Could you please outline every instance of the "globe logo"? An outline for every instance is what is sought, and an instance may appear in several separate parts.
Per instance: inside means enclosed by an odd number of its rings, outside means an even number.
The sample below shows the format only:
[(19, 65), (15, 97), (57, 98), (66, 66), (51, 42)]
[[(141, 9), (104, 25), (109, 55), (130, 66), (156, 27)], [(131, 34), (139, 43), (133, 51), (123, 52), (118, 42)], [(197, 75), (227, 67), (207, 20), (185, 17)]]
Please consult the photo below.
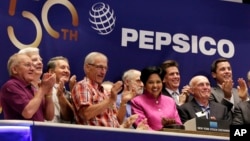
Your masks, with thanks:
[(89, 20), (91, 22), (92, 26), (91, 26), (94, 30), (98, 31), (98, 34), (102, 35), (106, 35), (112, 32), (115, 26), (116, 16), (115, 18), (114, 12), (111, 8), (110, 10), (110, 6), (101, 2), (99, 2), (94, 4), (89, 12), (90, 17)]

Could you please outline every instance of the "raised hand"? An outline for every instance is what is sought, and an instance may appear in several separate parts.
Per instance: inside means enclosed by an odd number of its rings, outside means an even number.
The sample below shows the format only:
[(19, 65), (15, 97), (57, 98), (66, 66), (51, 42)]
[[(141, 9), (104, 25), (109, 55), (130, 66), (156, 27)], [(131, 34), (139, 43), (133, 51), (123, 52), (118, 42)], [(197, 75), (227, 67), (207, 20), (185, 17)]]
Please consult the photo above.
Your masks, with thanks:
[(191, 94), (190, 86), (189, 85), (185, 85), (181, 91), (181, 93), (179, 97), (179, 105), (180, 105), (184, 104), (187, 100), (189, 96), (190, 92)]
[(233, 80), (225, 80), (222, 84), (222, 89), (224, 93), (224, 97), (228, 99), (230, 99), (232, 95), (232, 91), (233, 85), (234, 85)]
[(243, 101), (247, 100), (248, 94), (248, 88), (246, 83), (244, 79), (243, 78), (239, 78), (238, 80), (238, 84), (237, 88), (239, 97), (243, 100), (241, 101)]
[(111, 92), (110, 99), (114, 101), (115, 103), (117, 96), (117, 94), (122, 90), (123, 82), (121, 81), (116, 81), (118, 82), (114, 83), (112, 89), (111, 87)]
[(179, 96), (179, 104), (177, 105), (181, 105), (184, 104), (187, 100), (189, 96), (189, 94), (183, 93), (182, 92)]
[(126, 85), (124, 85), (124, 89), (122, 93), (122, 100), (125, 104), (126, 103), (136, 96), (136, 90), (133, 88), (129, 89)]
[(44, 92), (44, 94), (52, 93), (51, 92), (53, 87), (56, 82), (56, 75), (54, 74), (48, 73), (44, 73), (42, 78), (40, 87), (40, 89), (41, 87)]
[(74, 75), (70, 77), (69, 84), (69, 90), (72, 91), (72, 90), (75, 85), (77, 81), (76, 79), (76, 75)]
[(58, 97), (64, 95), (65, 90), (63, 89), (65, 89), (64, 86), (64, 81), (60, 80), (57, 88), (57, 95)]

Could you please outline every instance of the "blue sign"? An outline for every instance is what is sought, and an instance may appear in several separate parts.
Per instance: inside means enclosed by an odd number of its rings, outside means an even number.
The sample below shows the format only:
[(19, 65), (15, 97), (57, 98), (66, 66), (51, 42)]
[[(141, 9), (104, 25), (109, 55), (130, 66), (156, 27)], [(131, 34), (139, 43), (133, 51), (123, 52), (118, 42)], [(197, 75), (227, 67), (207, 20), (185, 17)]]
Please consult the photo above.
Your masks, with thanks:
[(1, 68), (0, 86), (8, 79), (7, 62), (9, 56), (23, 48), (32, 46), (39, 48), (45, 67), (47, 62), (51, 57), (58, 56), (64, 56), (68, 58), (70, 62), (71, 73), (77, 75), (77, 80), (81, 80), (84, 76), (83, 69), (83, 60), (87, 53), (94, 51), (98, 51), (107, 55), (109, 59), (109, 69), (107, 73), (106, 80), (115, 81), (120, 80), (122, 73), (126, 70), (131, 68), (140, 69), (150, 65), (158, 65), (168, 59), (173, 59), (179, 62), (181, 79), (181, 86), (187, 85), (193, 75), (200, 74), (207, 75), (213, 84), (215, 82), (211, 79), (210, 70), (210, 66), (212, 61), (220, 57), (228, 58), (231, 62), (234, 77), (235, 85), (237, 85), (237, 78), (241, 77), (245, 78), (250, 66), (249, 58), (250, 34), (250, 5), (223, 1), (199, 0), (167, 0), (151, 1), (139, 0), (135, 1), (129, 0), (124, 1), (100, 0), (62, 0), (58, 1), (44, 0), (4, 0), (0, 2), (0, 54), (1, 58), (0, 63)]

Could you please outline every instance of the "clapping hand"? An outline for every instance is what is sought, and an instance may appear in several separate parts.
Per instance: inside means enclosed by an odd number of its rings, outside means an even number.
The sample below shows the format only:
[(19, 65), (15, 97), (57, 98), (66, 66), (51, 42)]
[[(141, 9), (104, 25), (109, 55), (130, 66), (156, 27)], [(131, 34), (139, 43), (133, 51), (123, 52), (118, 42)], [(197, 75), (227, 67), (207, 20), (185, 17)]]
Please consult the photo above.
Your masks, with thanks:
[(74, 87), (77, 81), (76, 79), (76, 75), (74, 75), (70, 77), (69, 84), (69, 89), (71, 92)]
[(239, 78), (238, 80), (238, 84), (237, 88), (239, 96), (242, 100), (243, 101), (247, 100), (248, 94), (248, 88), (246, 83), (244, 79), (243, 78)]
[(57, 88), (57, 96), (59, 97), (65, 94), (63, 93), (65, 92), (64, 89), (65, 89), (64, 86), (64, 81), (60, 80)]
[(180, 105), (184, 104), (187, 100), (189, 96), (190, 92), (191, 93), (190, 87), (191, 86), (188, 85), (184, 86), (179, 97), (179, 105)]
[(132, 88), (130, 89), (125, 85), (124, 84), (124, 89), (122, 93), (122, 100), (125, 104), (126, 103), (136, 96), (136, 90)]
[(114, 101), (115, 103), (117, 96), (117, 95), (122, 89), (123, 82), (121, 81), (116, 81), (118, 82), (114, 83), (112, 89), (111, 87), (111, 92), (110, 99)]
[(228, 99), (230, 99), (232, 95), (232, 91), (233, 85), (234, 85), (233, 80), (225, 80), (222, 84), (222, 89), (224, 93), (224, 97)]
[(53, 87), (56, 82), (56, 75), (54, 74), (48, 73), (44, 73), (42, 78), (40, 87), (43, 89), (45, 95), (46, 94), (51, 93)]

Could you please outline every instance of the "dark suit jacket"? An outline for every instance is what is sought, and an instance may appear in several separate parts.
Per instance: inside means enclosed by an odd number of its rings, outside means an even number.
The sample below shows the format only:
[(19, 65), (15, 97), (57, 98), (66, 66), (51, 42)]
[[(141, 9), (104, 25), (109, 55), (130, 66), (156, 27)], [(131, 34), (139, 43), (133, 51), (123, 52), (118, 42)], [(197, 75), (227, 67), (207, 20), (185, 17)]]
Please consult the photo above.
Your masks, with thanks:
[(162, 93), (167, 96), (172, 97), (170, 93), (164, 88), (166, 87), (162, 88)]
[[(197, 117), (196, 113), (202, 111), (202, 109), (193, 97), (193, 100), (182, 105), (180, 107), (179, 115), (183, 124), (187, 121), (193, 118), (202, 118), (206, 119), (206, 117), (205, 116), (201, 117)], [(213, 101), (209, 101), (210, 113), (210, 117), (213, 116), (217, 119), (215, 120), (229, 120), (227, 121), (231, 122), (232, 118), (231, 112), (228, 112), (227, 107), (219, 103), (217, 103)]]
[(212, 92), (210, 99), (211, 100), (222, 104), (226, 106), (227, 106), (227, 107), (229, 111), (232, 110), (233, 110), (233, 106), (234, 106), (241, 101), (241, 100), (238, 95), (237, 89), (235, 88), (233, 88), (232, 92), (234, 99), (234, 104), (229, 101), (225, 99), (224, 98), (224, 93), (220, 87), (218, 86), (214, 87), (212, 87), (211, 90), (211, 94)]
[(250, 124), (250, 101), (243, 101), (245, 102), (240, 102), (235, 106), (233, 115), (233, 119), (232, 124), (236, 125), (245, 124)]

